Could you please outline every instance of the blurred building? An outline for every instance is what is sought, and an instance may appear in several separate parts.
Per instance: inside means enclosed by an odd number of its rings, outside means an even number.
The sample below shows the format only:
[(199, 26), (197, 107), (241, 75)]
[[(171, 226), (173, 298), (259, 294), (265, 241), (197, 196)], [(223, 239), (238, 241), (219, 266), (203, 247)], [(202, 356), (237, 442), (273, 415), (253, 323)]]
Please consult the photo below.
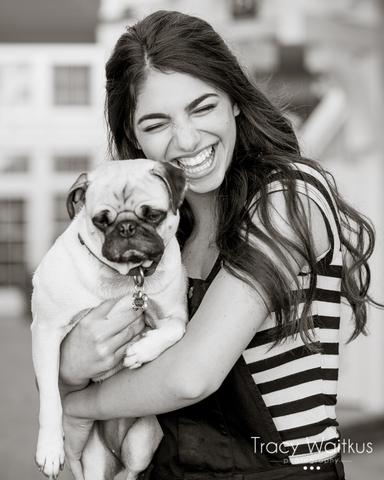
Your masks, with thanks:
[[(103, 115), (105, 59), (124, 28), (157, 9), (177, 10), (203, 17), (221, 33), (247, 70), (273, 99), (284, 104), (295, 125), (305, 153), (320, 161), (334, 173), (344, 195), (358, 208), (372, 218), (378, 231), (378, 243), (372, 265), (373, 293), (380, 297), (384, 279), (383, 265), (384, 247), (381, 241), (384, 229), (384, 219), (381, 214), (382, 197), (383, 139), (380, 129), (383, 122), (383, 73), (382, 2), (377, 0), (233, 0), (102, 0), (100, 6), (96, 42), (92, 44), (0, 44), (0, 301), (12, 291), (28, 288), (32, 271), (66, 223), (65, 193), (78, 174), (104, 158), (106, 149)], [(341, 401), (346, 405), (372, 413), (384, 411), (384, 379), (381, 373), (384, 363), (384, 328), (382, 312), (372, 311), (370, 315), (371, 336), (356, 342), (346, 349), (342, 369)]]
[(67, 221), (65, 206), (65, 194), (80, 172), (88, 169), (105, 154), (105, 143), (103, 129), (103, 56), (96, 44), (47, 45), (43, 44), (4, 45), (0, 46), (0, 286), (8, 289), (15, 286), (28, 289), (31, 273), (58, 234), (62, 232)]

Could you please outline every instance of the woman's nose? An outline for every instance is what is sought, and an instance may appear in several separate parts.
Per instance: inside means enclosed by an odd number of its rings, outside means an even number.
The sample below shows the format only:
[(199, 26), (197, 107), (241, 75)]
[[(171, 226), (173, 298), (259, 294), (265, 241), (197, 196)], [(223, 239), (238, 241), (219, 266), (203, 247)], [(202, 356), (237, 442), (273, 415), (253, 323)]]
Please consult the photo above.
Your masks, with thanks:
[(191, 122), (178, 126), (175, 126), (174, 131), (174, 140), (176, 144), (175, 146), (182, 151), (188, 152), (192, 152), (196, 150), (200, 142), (200, 134), (198, 130)]

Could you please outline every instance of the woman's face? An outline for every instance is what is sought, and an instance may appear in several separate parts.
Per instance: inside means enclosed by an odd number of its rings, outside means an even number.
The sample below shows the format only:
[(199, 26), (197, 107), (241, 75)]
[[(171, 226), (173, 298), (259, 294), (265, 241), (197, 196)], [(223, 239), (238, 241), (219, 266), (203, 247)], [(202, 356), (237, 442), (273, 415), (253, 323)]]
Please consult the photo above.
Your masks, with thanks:
[(177, 72), (164, 73), (151, 69), (138, 95), (134, 121), (135, 134), (140, 147), (147, 158), (163, 162), (170, 162), (183, 168), (188, 179), (189, 189), (197, 193), (206, 193), (216, 190), (222, 182), (232, 158), (236, 137), (236, 128), (235, 117), (239, 112), (238, 107), (232, 103), (227, 95), (195, 77)]

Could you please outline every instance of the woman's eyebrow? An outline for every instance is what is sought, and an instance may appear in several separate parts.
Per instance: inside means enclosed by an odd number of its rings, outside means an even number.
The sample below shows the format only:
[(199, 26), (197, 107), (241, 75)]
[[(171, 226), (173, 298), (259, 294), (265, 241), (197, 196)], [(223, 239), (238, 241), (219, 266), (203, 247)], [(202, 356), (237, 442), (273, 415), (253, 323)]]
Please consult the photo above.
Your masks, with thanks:
[(168, 115), (166, 115), (162, 113), (153, 113), (144, 115), (142, 117), (141, 116), (137, 123), (138, 125), (144, 121), (147, 120), (162, 118), (166, 119), (169, 118)]
[[(217, 97), (218, 97), (218, 95), (214, 93), (209, 93), (202, 95), (194, 100), (189, 104), (187, 106), (185, 110), (189, 113), (191, 111), (203, 101), (207, 98), (212, 97), (210, 96)], [(146, 120), (159, 119), (159, 118), (164, 119), (168, 119), (169, 117), (168, 115), (161, 113), (150, 113), (152, 114), (148, 114), (141, 116), (137, 123), (138, 125), (144, 121)]]
[(208, 93), (199, 97), (194, 100), (186, 107), (186, 111), (188, 111), (188, 112), (194, 109), (200, 103), (207, 98), (212, 96), (217, 97), (218, 97), (218, 95), (214, 93)]

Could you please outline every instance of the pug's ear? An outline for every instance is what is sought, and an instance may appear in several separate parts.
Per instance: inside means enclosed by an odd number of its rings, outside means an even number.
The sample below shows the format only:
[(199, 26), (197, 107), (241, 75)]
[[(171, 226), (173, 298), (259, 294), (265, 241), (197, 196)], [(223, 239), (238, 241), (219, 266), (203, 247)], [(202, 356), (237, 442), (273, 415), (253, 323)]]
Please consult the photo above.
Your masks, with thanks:
[(88, 179), (87, 173), (82, 173), (75, 182), (70, 189), (68, 193), (67, 198), (66, 204), (68, 213), (72, 220), (75, 215), (85, 203), (85, 194), (89, 184)]
[(187, 182), (185, 174), (183, 170), (169, 163), (159, 163), (151, 171), (152, 174), (160, 178), (165, 184), (169, 193), (170, 198), (171, 208), (174, 214), (176, 214), (177, 210), (183, 202), (187, 188)]

